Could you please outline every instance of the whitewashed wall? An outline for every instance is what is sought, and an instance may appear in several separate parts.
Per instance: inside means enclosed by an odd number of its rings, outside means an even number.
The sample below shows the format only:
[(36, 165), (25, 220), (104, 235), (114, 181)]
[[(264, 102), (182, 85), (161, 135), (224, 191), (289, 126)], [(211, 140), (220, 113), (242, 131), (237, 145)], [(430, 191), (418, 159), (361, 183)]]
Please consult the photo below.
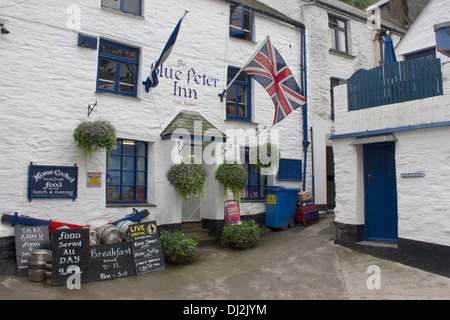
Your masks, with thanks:
[[(255, 129), (257, 125), (270, 127), (273, 121), (274, 107), (268, 95), (260, 85), (253, 82), (253, 124), (225, 120), (225, 107), (217, 95), (225, 88), (227, 65), (242, 66), (268, 34), (298, 80), (300, 73), (300, 30), (258, 14), (255, 19), (255, 41), (251, 42), (229, 38), (229, 3), (217, 0), (175, 1), (145, 1), (143, 18), (103, 8), (100, 0), (80, 0), (75, 3), (50, 0), (42, 2), (30, 1), (7, 7), (12, 1), (3, 1), (0, 19), (6, 19), (10, 34), (0, 36), (0, 104), (3, 108), (0, 123), (0, 214), (17, 212), (24, 215), (76, 224), (90, 224), (96, 227), (130, 213), (132, 208), (113, 208), (105, 206), (106, 164), (105, 153), (94, 153), (86, 164), (78, 147), (74, 144), (72, 134), (79, 122), (87, 119), (87, 106), (97, 101), (97, 106), (90, 119), (108, 119), (115, 125), (118, 137), (149, 142), (149, 202), (157, 206), (148, 207), (151, 219), (156, 219), (159, 224), (179, 223), (181, 219), (181, 198), (168, 184), (165, 175), (170, 165), (170, 153), (177, 142), (161, 141), (160, 133), (182, 109), (199, 111), (205, 118), (224, 132), (231, 128)], [(163, 67), (183, 72), (177, 85), (196, 90), (198, 99), (186, 99), (173, 96), (174, 79), (160, 78), (160, 84), (148, 94), (140, 84), (137, 98), (95, 92), (99, 51), (77, 47), (78, 32), (141, 48), (141, 60), (138, 84), (146, 79), (151, 65), (158, 57), (173, 29), (186, 10), (190, 10), (183, 23), (174, 50)], [(79, 165), (78, 197), (75, 202), (65, 199), (34, 199), (29, 203), (27, 196), (28, 165), (31, 161), (38, 165)], [(302, 122), (301, 111), (296, 111), (272, 129), (280, 129), (281, 157), (302, 159)], [(207, 218), (223, 218), (223, 204), (222, 191), (210, 175), (208, 179), (211, 200), (204, 205), (209, 211)], [(217, 87), (186, 82), (189, 69), (217, 80)], [(99, 171), (103, 173), (102, 188), (86, 188), (88, 171)], [(242, 214), (264, 212), (264, 203), (250, 203), (241, 205)], [(13, 228), (3, 222), (0, 226), (0, 237), (13, 234)]]

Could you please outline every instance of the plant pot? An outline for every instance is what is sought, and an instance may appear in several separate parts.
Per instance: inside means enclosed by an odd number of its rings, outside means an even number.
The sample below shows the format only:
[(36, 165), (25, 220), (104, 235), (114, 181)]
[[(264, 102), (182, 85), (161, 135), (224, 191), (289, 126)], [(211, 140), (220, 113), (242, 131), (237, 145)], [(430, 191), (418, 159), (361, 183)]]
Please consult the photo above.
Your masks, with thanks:
[(179, 265), (183, 265), (193, 263), (195, 259), (195, 257), (191, 259), (188, 259), (188, 258), (181, 255), (177, 256), (173, 258), (172, 257), (165, 254), (164, 257), (165, 262), (172, 264)]
[(230, 248), (238, 250), (245, 250), (251, 248), (255, 246), (255, 243), (252, 241), (248, 241), (241, 244), (236, 243), (238, 242), (229, 242), (228, 245)]

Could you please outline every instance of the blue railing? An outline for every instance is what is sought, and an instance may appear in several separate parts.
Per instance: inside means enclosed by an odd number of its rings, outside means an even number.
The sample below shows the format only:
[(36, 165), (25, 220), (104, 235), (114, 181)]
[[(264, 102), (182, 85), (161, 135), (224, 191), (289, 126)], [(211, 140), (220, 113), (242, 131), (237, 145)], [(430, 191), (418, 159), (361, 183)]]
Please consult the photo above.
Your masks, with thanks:
[(390, 63), (368, 70), (361, 69), (356, 72), (347, 80), (348, 98), (348, 111), (352, 111), (384, 105), (431, 97), (443, 94), (441, 63), (440, 59), (422, 59), (420, 60), (410, 60)]

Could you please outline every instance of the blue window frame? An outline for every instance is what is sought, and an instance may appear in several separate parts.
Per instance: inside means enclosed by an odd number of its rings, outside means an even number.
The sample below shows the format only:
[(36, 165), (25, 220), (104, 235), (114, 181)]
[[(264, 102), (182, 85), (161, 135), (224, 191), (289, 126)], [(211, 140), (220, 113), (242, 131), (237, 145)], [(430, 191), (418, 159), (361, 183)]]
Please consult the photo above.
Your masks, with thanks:
[(107, 204), (124, 204), (147, 203), (148, 179), (148, 143), (139, 141), (117, 139), (116, 145), (111, 152), (111, 159), (107, 161), (107, 176), (106, 189), (107, 195), (106, 200)]
[(251, 164), (249, 160), (249, 149), (247, 146), (245, 149), (245, 167), (248, 173), (248, 183), (245, 189), (245, 200), (265, 200), (265, 189), (267, 185), (267, 176), (260, 175), (260, 170), (256, 164)]
[[(251, 121), (251, 77), (245, 74), (246, 73), (241, 73), (229, 88), (226, 95), (226, 119), (230, 120), (234, 120)], [(234, 67), (228, 67), (228, 83), (230, 83), (234, 78), (239, 71), (239, 69)]]
[(436, 50), (434, 46), (433, 48), (424, 50), (417, 52), (411, 54), (405, 55), (405, 60), (410, 60), (429, 59), (436, 59)]
[(253, 37), (253, 31), (252, 12), (251, 8), (246, 7), (240, 3), (235, 5), (230, 5), (230, 36), (236, 37), (251, 41)]
[(137, 91), (137, 84), (139, 61), (139, 49), (137, 48), (127, 46), (103, 39), (100, 39), (98, 62), (97, 91), (106, 92), (136, 97)]
[(117, 10), (135, 15), (141, 16), (142, 14), (142, 1), (144, 0), (102, 0), (102, 6), (116, 10)]

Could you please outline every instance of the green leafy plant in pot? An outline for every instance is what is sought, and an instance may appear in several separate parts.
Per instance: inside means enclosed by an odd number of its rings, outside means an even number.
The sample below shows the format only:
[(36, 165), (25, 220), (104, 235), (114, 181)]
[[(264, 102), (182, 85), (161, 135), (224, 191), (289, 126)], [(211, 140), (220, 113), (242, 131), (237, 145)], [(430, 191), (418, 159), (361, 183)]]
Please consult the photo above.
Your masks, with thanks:
[(74, 131), (73, 135), (75, 142), (84, 152), (86, 157), (95, 151), (100, 150), (106, 150), (108, 158), (108, 161), (110, 161), (110, 153), (113, 148), (116, 144), (116, 130), (110, 122), (106, 120), (98, 120), (94, 121), (84, 121), (79, 124)]
[(185, 200), (191, 197), (199, 195), (203, 196), (205, 190), (203, 189), (207, 174), (205, 166), (202, 164), (188, 164), (182, 163), (180, 164), (176, 164), (171, 166), (167, 174), (167, 178), (171, 186), (175, 188)]
[(248, 175), (246, 170), (244, 166), (240, 164), (235, 163), (231, 164), (224, 163), (220, 165), (216, 171), (215, 176), (216, 180), (223, 185), (224, 189), (224, 194), (225, 198), (228, 194), (229, 190), (232, 194), (234, 199), (238, 201), (240, 200), (240, 192), (244, 189), (248, 182)]
[(185, 234), (178, 230), (173, 231), (167, 230), (163, 230), (160, 235), (160, 239), (162, 251), (167, 262), (177, 264), (183, 264), (192, 262), (198, 253), (198, 249), (197, 248), (199, 244), (198, 238), (193, 234)]
[(244, 220), (244, 221), (224, 226), (222, 234), (222, 238), (226, 241), (231, 248), (240, 249), (246, 249), (255, 246), (258, 241), (260, 237), (260, 229), (253, 219)]

